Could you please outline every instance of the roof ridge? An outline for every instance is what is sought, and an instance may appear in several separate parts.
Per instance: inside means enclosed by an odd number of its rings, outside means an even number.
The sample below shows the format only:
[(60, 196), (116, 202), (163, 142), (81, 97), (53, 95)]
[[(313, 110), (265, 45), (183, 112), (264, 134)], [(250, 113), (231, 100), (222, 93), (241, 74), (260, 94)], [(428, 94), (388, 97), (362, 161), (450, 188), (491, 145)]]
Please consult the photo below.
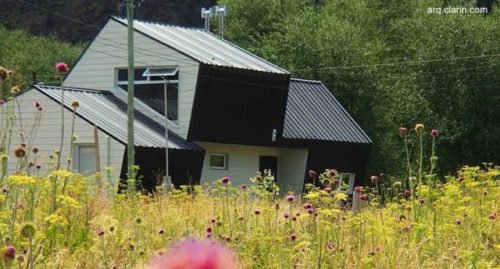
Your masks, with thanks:
[[(103, 90), (84, 88), (68, 86), (63, 86), (63, 90), (71, 91), (86, 92), (100, 94), (107, 95), (112, 94), (111, 91), (107, 90)], [(60, 86), (50, 85), (36, 84), (34, 84), (31, 86), (39, 89), (42, 88), (51, 90), (52, 89), (60, 89)]]
[(289, 79), (292, 81), (306, 82), (322, 84), (322, 81), (320, 80), (305, 79), (301, 78), (293, 78), (293, 77)]
[[(134, 21), (141, 22), (141, 23), (154, 24), (162, 26), (180, 28), (189, 30), (206, 31), (202, 28), (194, 27), (179, 25), (170, 24), (162, 22), (152, 21), (137, 19), (134, 18)], [(110, 17), (115, 20), (123, 20), (127, 23), (128, 23), (127, 19), (124, 17), (111, 15)]]

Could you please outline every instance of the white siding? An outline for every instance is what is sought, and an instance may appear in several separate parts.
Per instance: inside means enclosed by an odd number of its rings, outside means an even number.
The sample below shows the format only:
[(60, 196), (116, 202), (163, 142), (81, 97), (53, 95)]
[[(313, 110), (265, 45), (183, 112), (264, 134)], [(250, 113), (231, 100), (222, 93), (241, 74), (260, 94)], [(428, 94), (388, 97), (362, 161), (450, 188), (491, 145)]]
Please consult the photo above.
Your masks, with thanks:
[[(115, 87), (115, 72), (116, 68), (127, 68), (127, 27), (111, 19), (110, 19), (93, 42), (65, 80), (65, 85), (69, 86), (94, 89), (111, 90)], [(199, 63), (188, 57), (136, 31), (134, 35), (134, 42), (135, 50), (134, 57), (136, 67), (178, 65), (179, 67), (179, 117), (178, 124), (171, 126), (172, 130), (182, 137), (186, 138), (188, 130), (197, 79)], [(159, 114), (151, 110), (144, 110), (142, 112), (154, 119), (161, 122), (162, 119)]]
[[(277, 179), (281, 189), (281, 193), (285, 193), (288, 191), (301, 192), (305, 173), (308, 151), (305, 149), (294, 149), (238, 145), (202, 142), (195, 142), (206, 150), (202, 171), (201, 180), (201, 184), (209, 183), (224, 176), (230, 176), (233, 183), (236, 186), (250, 183), (249, 178), (254, 176), (259, 168), (259, 156), (276, 156), (278, 159), (278, 174)], [(227, 154), (228, 158), (227, 170), (210, 169), (209, 164), (209, 153), (223, 153)]]
[[(46, 171), (49, 156), (54, 154), (54, 150), (59, 149), (61, 126), (61, 114), (60, 105), (37, 90), (32, 89), (16, 98), (20, 106), (20, 113), (21, 117), (17, 116), (17, 129), (13, 133), (9, 164), (9, 172), (14, 172), (16, 167), (16, 159), (13, 154), (13, 148), (20, 143), (19, 132), (24, 132), (27, 136), (32, 128), (35, 114), (34, 101), (40, 102), (43, 108), (41, 122), (33, 145), (39, 148), (38, 160), (42, 165), (42, 170)], [(122, 163), (125, 146), (111, 137), (110, 142), (111, 147), (109, 148), (110, 166), (113, 170), (112, 175), (115, 182), (117, 181), (121, 170)], [(78, 138), (76, 143), (94, 143), (94, 127), (76, 115), (74, 133)], [(72, 112), (65, 108), (65, 131), (63, 149), (61, 159), (61, 168), (66, 169), (68, 156), (70, 149), (70, 143), (72, 116)], [(108, 156), (107, 139), (107, 135), (99, 130), (98, 132), (99, 140), (101, 169), (104, 175), (105, 168), (108, 166), (107, 161)], [(22, 128), (20, 124), (22, 118)]]

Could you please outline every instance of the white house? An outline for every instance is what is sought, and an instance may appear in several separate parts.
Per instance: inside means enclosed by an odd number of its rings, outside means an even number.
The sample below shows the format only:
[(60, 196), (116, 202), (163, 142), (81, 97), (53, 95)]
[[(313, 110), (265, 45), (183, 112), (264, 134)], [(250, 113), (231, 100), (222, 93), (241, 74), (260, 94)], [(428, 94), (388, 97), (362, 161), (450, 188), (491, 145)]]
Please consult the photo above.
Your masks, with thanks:
[[(237, 46), (201, 29), (193, 29), (135, 20), (135, 112), (136, 159), (144, 185), (153, 186), (164, 171), (164, 86), (169, 90), (167, 96), (169, 139), (169, 157), (170, 174), (175, 184), (210, 182), (224, 176), (230, 176), (235, 184), (245, 183), (258, 171), (270, 168), (275, 174), (279, 185), (285, 190), (302, 191), (309, 169), (320, 170), (327, 168), (337, 168), (352, 186), (363, 177), (371, 140), (321, 82), (291, 78), (289, 72), (250, 53)], [(116, 17), (111, 17), (85, 51), (65, 79), (64, 84), (66, 114), (65, 125), (71, 126), (71, 100), (79, 100), (80, 106), (76, 111), (75, 135), (79, 138), (74, 145), (72, 169), (79, 171), (95, 171), (96, 167), (114, 167), (116, 178), (125, 176), (126, 164), (127, 41), (127, 20)], [(44, 108), (36, 144), (47, 155), (59, 146), (61, 91), (59, 87), (36, 85), (16, 98), (22, 105), (22, 118), (28, 123), (33, 117), (30, 109), (32, 102), (39, 101)], [(62, 159), (68, 159), (70, 144), (66, 138)], [(164, 74), (161, 79), (154, 74)], [(67, 126), (66, 137), (70, 136)]]

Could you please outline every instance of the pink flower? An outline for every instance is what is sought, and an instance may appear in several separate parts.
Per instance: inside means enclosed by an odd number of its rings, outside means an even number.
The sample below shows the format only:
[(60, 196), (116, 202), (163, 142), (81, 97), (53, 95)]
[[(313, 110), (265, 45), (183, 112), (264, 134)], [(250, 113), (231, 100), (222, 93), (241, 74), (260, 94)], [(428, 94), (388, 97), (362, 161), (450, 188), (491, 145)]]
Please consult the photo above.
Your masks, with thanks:
[(420, 197), (419, 202), (422, 206), (425, 202), (426, 201), (422, 198), (421, 199)]
[(37, 108), (41, 107), (41, 105), (39, 101), (35, 101), (34, 105), (35, 107), (35, 108), (39, 109)]
[(220, 244), (214, 241), (202, 241), (194, 239), (186, 239), (174, 245), (164, 254), (153, 259), (153, 260), (147, 268), (150, 269), (178, 269), (182, 268), (197, 269), (235, 269), (240, 267), (237, 259), (235, 255), (231, 250)]
[(207, 233), (211, 233), (212, 232), (212, 228), (211, 227), (207, 227), (206, 230)]
[(293, 202), (295, 199), (296, 198), (292, 195), (288, 195), (284, 198), (289, 202)]
[(307, 211), (307, 213), (311, 214), (315, 213), (315, 209), (313, 208), (309, 208), (305, 211)]
[(260, 209), (254, 209), (254, 214), (256, 215), (260, 215), (261, 212)]
[(324, 190), (325, 192), (330, 193), (331, 193), (333, 189), (330, 187), (326, 187)]
[(304, 209), (308, 209), (312, 208), (312, 204), (308, 203), (307, 203), (305, 204), (304, 205)]
[(495, 220), (497, 215), (495, 214), (497, 213), (490, 213), (492, 214), (488, 214), (490, 215), (488, 216), (490, 220)]
[(35, 168), (39, 170), (40, 168), (41, 170), (41, 166), (42, 167), (40, 163), (37, 162), (35, 165)]
[(244, 191), (246, 190), (248, 186), (246, 184), (242, 184), (241, 186), (240, 184), (240, 188), (243, 192)]
[(297, 239), (297, 235), (295, 234), (291, 234), (290, 236), (289, 234), (289, 239), (293, 241), (295, 241)]
[(436, 129), (432, 129), (430, 133), (431, 136), (433, 137), (437, 137), (439, 135), (439, 131)]
[(408, 129), (404, 127), (400, 127), (398, 131), (400, 133), (398, 134), (402, 136), (406, 135), (408, 130), (406, 130)]
[(331, 169), (329, 172), (330, 177), (335, 177), (337, 175), (337, 171), (335, 169)]
[(104, 235), (104, 230), (99, 230), (97, 234), (97, 235), (101, 237), (102, 236)]
[(225, 184), (229, 183), (230, 179), (228, 176), (224, 176), (226, 177), (223, 177), (220, 179), (223, 184)]
[(461, 220), (455, 220), (455, 224), (457, 225), (461, 225), (462, 221), (461, 223)]
[(317, 176), (317, 174), (314, 170), (310, 170), (308, 171), (309, 177), (313, 178)]
[(32, 146), (32, 152), (35, 154), (37, 154), (39, 151), (38, 147), (34, 146), (33, 148)]
[(411, 191), (407, 189), (407, 190), (404, 191), (404, 193), (405, 197), (409, 197), (411, 195)]
[(287, 219), (290, 217), (289, 213), (284, 213), (283, 216), (286, 220)]
[(6, 102), (5, 101), (4, 99), (0, 99), (0, 105), (2, 105)]
[(16, 248), (14, 246), (10, 245), (4, 249), (4, 258), (7, 260), (11, 260), (15, 259), (16, 253)]
[(362, 187), (360, 186), (356, 186), (354, 189), (355, 192), (359, 194), (361, 193), (362, 189)]
[(67, 64), (63, 62), (58, 62), (60, 63), (57, 63), (55, 67), (56, 67), (56, 70), (58, 74), (66, 74), (69, 70), (69, 68)]

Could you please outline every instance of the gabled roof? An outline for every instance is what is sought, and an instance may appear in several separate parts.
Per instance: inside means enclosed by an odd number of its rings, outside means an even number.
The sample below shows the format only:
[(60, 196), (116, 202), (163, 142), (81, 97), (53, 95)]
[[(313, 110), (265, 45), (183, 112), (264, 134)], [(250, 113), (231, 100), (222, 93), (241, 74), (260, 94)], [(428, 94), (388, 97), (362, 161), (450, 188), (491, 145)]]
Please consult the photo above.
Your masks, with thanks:
[[(224, 66), (243, 69), (283, 74), (288, 74), (287, 71), (213, 34), (202, 29), (173, 26), (157, 23), (134, 20), (134, 27), (135, 30), (155, 40), (180, 52), (202, 63), (213, 65)], [(124, 25), (127, 25), (127, 19), (113, 16), (112, 19)]]
[(317, 81), (294, 79), (290, 79), (289, 93), (286, 108), (286, 114), (284, 124), (283, 136), (285, 139), (316, 140), (356, 143), (371, 143), (372, 141), (329, 91), (322, 82)]
[[(67, 109), (72, 110), (71, 105), (72, 100), (79, 100), (79, 105), (76, 114), (102, 131), (125, 145), (127, 144), (127, 104), (120, 100), (110, 92), (76, 88), (68, 88), (64, 87), (64, 104)], [(165, 130), (163, 126), (155, 121), (149, 118), (136, 109), (134, 113), (134, 124), (135, 146), (142, 147), (165, 148)], [(185, 150), (202, 150), (199, 146), (182, 138), (169, 130), (169, 142), (168, 146), (170, 149)], [(39, 91), (58, 103), (61, 104), (61, 92), (60, 87), (38, 85), (34, 85), (33, 88)]]

